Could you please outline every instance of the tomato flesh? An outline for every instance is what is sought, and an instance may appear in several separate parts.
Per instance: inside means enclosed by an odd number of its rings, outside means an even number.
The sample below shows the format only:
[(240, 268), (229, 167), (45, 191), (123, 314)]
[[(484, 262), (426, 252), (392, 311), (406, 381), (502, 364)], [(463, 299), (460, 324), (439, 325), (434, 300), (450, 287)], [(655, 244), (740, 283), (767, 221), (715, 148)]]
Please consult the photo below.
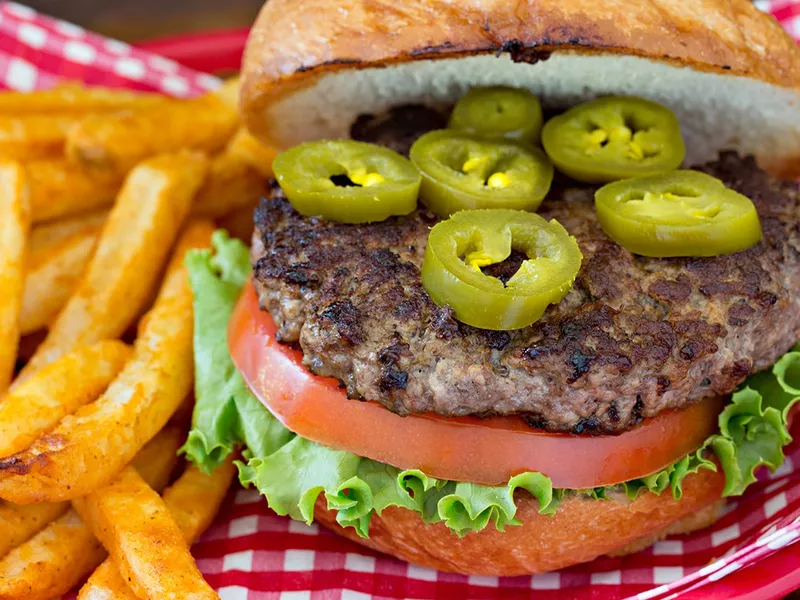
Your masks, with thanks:
[(550, 477), (556, 488), (580, 489), (617, 484), (656, 472), (696, 449), (717, 429), (717, 418), (724, 404), (723, 398), (711, 398), (678, 411), (665, 412), (620, 435), (593, 436), (543, 432), (532, 429), (520, 417), (468, 417), (448, 418), (430, 414), (398, 416), (377, 403), (349, 400), (336, 379), (313, 375), (302, 363), (302, 353), (275, 340), (276, 327), (268, 313), (260, 311), (253, 286), (248, 284), (233, 314), (229, 327), (229, 345), (233, 360), (251, 390), (284, 426), (302, 437), (329, 447), (346, 451), (403, 469), (418, 469), (435, 478), (500, 486), (517, 474), (529, 471), (540, 472)]

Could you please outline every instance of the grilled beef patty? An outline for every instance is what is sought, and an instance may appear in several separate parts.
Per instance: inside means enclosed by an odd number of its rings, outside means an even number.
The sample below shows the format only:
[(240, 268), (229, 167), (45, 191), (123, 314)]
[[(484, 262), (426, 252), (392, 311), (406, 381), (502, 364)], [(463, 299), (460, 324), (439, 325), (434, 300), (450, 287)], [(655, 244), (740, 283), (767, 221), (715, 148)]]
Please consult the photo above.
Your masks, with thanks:
[[(711, 258), (654, 259), (633, 255), (607, 238), (598, 224), (593, 205), (594, 188), (572, 183), (556, 186), (538, 212), (547, 219), (556, 218), (578, 239), (585, 260), (572, 292), (558, 305), (550, 307), (538, 323), (518, 331), (484, 331), (457, 322), (449, 306), (436, 307), (421, 285), (420, 274), (428, 232), (438, 219), (425, 211), (369, 225), (343, 225), (297, 215), (275, 184), (256, 212), (256, 230), (253, 240), (254, 280), (262, 308), (269, 311), (279, 327), (279, 340), (300, 343), (307, 367), (314, 373), (341, 379), (351, 397), (378, 401), (397, 414), (435, 412), (445, 416), (520, 414), (533, 426), (552, 431), (618, 433), (655, 414), (715, 395), (731, 393), (750, 373), (769, 367), (800, 338), (800, 196), (796, 185), (769, 178), (752, 160), (729, 153), (702, 169), (753, 200), (761, 218), (765, 240), (754, 248), (736, 254)], [(524, 256), (514, 255), (485, 271), (503, 280), (513, 274)]]

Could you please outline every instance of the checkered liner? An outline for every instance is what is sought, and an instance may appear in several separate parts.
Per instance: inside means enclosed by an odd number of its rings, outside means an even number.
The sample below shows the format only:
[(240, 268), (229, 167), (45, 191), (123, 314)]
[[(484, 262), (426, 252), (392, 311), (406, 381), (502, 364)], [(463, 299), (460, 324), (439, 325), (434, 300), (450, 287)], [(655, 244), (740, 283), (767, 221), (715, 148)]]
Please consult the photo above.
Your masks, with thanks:
[[(371, 552), (322, 529), (276, 516), (253, 490), (233, 491), (215, 524), (192, 549), (200, 567), (223, 600), (303, 599), (308, 598), (353, 600), (365, 598), (484, 598), (533, 597), (546, 599), (597, 598), (607, 599), (734, 598), (743, 588), (716, 585), (734, 579), (736, 573), (779, 552), (800, 564), (800, 553), (788, 546), (800, 538), (800, 467), (800, 447), (793, 448), (782, 468), (752, 487), (744, 497), (728, 503), (725, 516), (713, 527), (695, 535), (663, 540), (644, 552), (626, 558), (606, 558), (558, 572), (521, 578), (467, 577), (417, 567)], [(158, 91), (177, 96), (192, 96), (219, 86), (217, 78), (192, 71), (174, 62), (41, 15), (18, 3), (0, 3), (0, 86), (20, 90), (42, 89), (64, 79), (79, 80), (89, 84)], [(800, 0), (756, 0), (758, 7), (775, 15), (795, 37), (800, 37)]]
[(171, 60), (144, 52), (122, 42), (100, 36), (69, 23), (46, 17), (21, 4), (7, 2), (0, 4), (0, 86), (26, 91), (51, 87), (56, 83), (65, 79), (81, 81), (89, 85), (124, 87), (141, 90), (153, 90), (180, 97), (196, 95), (219, 86), (221, 82), (216, 77), (190, 70)]

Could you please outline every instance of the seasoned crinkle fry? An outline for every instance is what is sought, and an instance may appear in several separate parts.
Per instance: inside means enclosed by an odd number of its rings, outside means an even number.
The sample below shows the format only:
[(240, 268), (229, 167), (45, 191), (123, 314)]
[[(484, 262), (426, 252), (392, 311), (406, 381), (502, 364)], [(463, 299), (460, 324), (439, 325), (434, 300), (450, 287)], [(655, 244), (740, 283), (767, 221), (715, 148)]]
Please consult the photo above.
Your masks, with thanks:
[(9, 114), (13, 115), (28, 114), (68, 113), (81, 114), (128, 109), (141, 109), (168, 102), (168, 98), (158, 94), (97, 87), (86, 87), (77, 83), (69, 83), (46, 90), (22, 93), (9, 91), (0, 93), (0, 114)]
[(188, 249), (208, 247), (213, 227), (210, 222), (200, 222), (189, 227), (177, 247), (154, 306), (142, 320), (132, 359), (99, 399), (64, 418), (52, 433), (41, 438), (26, 450), (0, 461), (0, 497), (18, 503), (67, 500), (82, 496), (110, 482), (148, 440), (160, 430), (191, 390), (193, 378), (192, 339), (192, 296), (182, 258)]
[(0, 395), (7, 388), (14, 371), (20, 332), (19, 327), (19, 317), (22, 301), (25, 277), (26, 243), (30, 223), (29, 198), (23, 169), (18, 163), (0, 162), (0, 294), (2, 298), (0, 305)]
[(41, 247), (35, 251), (31, 243), (21, 311), (19, 318), (19, 324), (22, 335), (26, 335), (48, 327), (68, 301), (76, 288), (94, 252), (101, 230), (101, 225), (84, 230), (59, 243)]
[[(12, 550), (0, 562), (0, 600), (47, 600), (66, 593), (75, 587), (105, 558), (107, 554), (89, 526), (81, 520), (75, 510), (70, 510), (25, 542)], [(177, 460), (176, 452), (185, 436), (185, 431), (179, 428), (168, 427), (142, 449), (132, 464), (147, 483), (156, 489), (161, 489), (167, 482)]]
[(131, 348), (122, 342), (109, 340), (81, 348), (63, 356), (37, 373), (5, 396), (0, 402), (0, 457), (7, 456), (26, 448), (43, 434), (53, 429), (62, 418), (97, 398), (117, 375), (131, 355)]
[(59, 114), (43, 115), (39, 114), (19, 115), (15, 116), (0, 114), (0, 157), (9, 160), (31, 160), (58, 156), (63, 154), (68, 133), (83, 117), (79, 115)]
[(206, 180), (198, 193), (193, 205), (193, 213), (202, 216), (217, 218), (243, 207), (252, 205), (263, 195), (265, 184), (265, 179), (245, 161), (229, 152), (225, 151), (215, 157), (212, 161)]
[(67, 502), (49, 503), (42, 503), (26, 505), (18, 505), (0, 501), (0, 559), (12, 549), (25, 542), (42, 529), (68, 511), (71, 505)]
[(222, 148), (236, 129), (238, 118), (236, 111), (212, 93), (196, 100), (176, 101), (147, 110), (89, 117), (71, 130), (67, 144), (67, 157), (77, 163), (114, 172), (124, 172), (143, 159), (160, 153), (173, 152), (183, 148), (214, 152)]
[[(188, 545), (190, 545), (209, 527), (218, 511), (234, 476), (236, 470), (232, 456), (209, 475), (204, 474), (195, 466), (189, 466), (181, 477), (163, 493), (164, 502)], [(137, 598), (120, 573), (115, 562), (108, 558), (91, 576), (79, 593), (78, 600), (95, 600)]]
[(182, 600), (214, 599), (219, 597), (203, 578), (189, 551), (186, 541), (164, 502), (132, 468), (127, 468), (111, 484), (74, 501), (74, 505), (85, 521), (90, 523), (95, 534), (99, 538), (137, 597)]
[(249, 133), (246, 129), (241, 128), (234, 136), (229, 143), (227, 151), (239, 157), (261, 173), (264, 178), (273, 178), (272, 166), (272, 162), (277, 153), (274, 149), (265, 146)]
[(113, 202), (123, 182), (124, 173), (106, 172), (88, 169), (71, 163), (62, 158), (31, 161), (25, 164), (29, 175), (30, 197), (32, 219), (34, 223), (54, 220), (110, 206)]
[(183, 152), (171, 155), (163, 155), (143, 162), (130, 173), (109, 216), (94, 255), (83, 278), (67, 304), (51, 326), (47, 337), (20, 374), (17, 381), (22, 381), (63, 354), (79, 346), (120, 336), (141, 312), (150, 297), (170, 248), (189, 210), (191, 201), (205, 176), (208, 161), (198, 153)]

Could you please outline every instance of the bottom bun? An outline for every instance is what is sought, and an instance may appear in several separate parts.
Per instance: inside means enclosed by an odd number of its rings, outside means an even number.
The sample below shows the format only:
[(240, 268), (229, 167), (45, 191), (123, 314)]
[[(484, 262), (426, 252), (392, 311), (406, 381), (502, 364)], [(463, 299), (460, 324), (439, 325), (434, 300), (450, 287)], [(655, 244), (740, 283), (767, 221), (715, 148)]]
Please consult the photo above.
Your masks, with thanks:
[(676, 501), (668, 491), (660, 495), (645, 492), (632, 502), (620, 493), (608, 501), (594, 500), (577, 495), (564, 501), (553, 517), (539, 515), (537, 501), (525, 492), (517, 491), (518, 517), (523, 524), (499, 532), (491, 524), (482, 531), (459, 538), (442, 523), (426, 524), (416, 512), (392, 506), (371, 520), (369, 540), (360, 538), (352, 528), (342, 529), (335, 520), (335, 512), (327, 510), (323, 497), (317, 500), (315, 516), (320, 523), (351, 540), (409, 562), (440, 570), (473, 575), (512, 576), (542, 573), (589, 561), (606, 554), (638, 551), (671, 533), (687, 533), (711, 524), (719, 514), (720, 499), (725, 480), (722, 473), (703, 470), (684, 479), (682, 499)]
[(639, 538), (618, 549), (608, 553), (608, 556), (615, 557), (625, 556), (639, 552), (672, 535), (680, 535), (692, 533), (713, 525), (722, 516), (725, 503), (724, 499), (718, 501), (699, 511), (670, 524), (659, 531)]

